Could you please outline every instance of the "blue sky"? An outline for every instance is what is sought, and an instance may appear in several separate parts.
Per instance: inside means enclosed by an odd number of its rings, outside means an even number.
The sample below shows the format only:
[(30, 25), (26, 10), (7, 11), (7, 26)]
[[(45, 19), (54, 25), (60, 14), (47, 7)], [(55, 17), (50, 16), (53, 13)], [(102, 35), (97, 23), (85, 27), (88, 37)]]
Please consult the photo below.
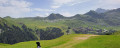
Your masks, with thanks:
[(10, 16), (15, 18), (22, 17), (34, 17), (36, 16), (45, 17), (52, 13), (59, 13), (67, 17), (74, 16), (72, 15), (79, 14), (83, 14), (89, 11), (90, 10), (94, 10), (98, 8), (109, 9), (115, 9), (120, 7), (120, 0), (0, 0), (0, 17)]

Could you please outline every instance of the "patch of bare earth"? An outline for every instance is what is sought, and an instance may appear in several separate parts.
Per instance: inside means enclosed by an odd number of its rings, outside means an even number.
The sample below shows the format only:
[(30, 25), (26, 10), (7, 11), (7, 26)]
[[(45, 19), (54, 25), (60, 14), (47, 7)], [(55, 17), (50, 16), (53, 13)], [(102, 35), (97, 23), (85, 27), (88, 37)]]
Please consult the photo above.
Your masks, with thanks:
[(85, 40), (92, 36), (99, 36), (97, 35), (85, 35), (82, 37), (75, 37), (74, 40)]
[(99, 36), (97, 35), (80, 35), (78, 36), (73, 38), (72, 41), (70, 41), (64, 44), (57, 46), (51, 48), (70, 48), (75, 45), (83, 41), (88, 39), (89, 38), (93, 36)]

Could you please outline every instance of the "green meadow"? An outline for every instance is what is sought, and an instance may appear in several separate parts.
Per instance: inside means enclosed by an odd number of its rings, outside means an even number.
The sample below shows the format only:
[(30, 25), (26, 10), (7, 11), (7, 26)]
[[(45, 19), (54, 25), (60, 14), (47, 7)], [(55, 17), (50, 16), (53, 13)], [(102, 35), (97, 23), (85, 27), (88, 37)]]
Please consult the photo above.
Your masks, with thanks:
[[(34, 0), (36, 1), (30, 0), (0, 0), (0, 48), (37, 48), (39, 45), (39, 41), (42, 48), (120, 48), (120, 6), (120, 0), (104, 0), (106, 1), (100, 0), (78, 0), (38, 0), (40, 1)], [(36, 43), (37, 41), (37, 45)]]
[[(63, 35), (63, 36), (56, 39), (50, 40), (39, 40), (39, 41), (41, 44), (42, 48), (119, 48), (120, 46), (120, 42), (119, 44), (120, 40), (119, 41), (120, 37), (119, 35), (92, 35), (78, 34), (72, 34), (70, 35)], [(11, 45), (7, 44), (0, 44), (0, 48), (36, 48), (36, 42), (38, 41), (30, 41), (26, 42), (22, 42), (15, 44)]]
[(119, 41), (120, 37), (120, 36), (112, 35), (109, 36), (105, 35), (103, 36), (93, 37), (89, 39), (84, 42), (78, 44), (72, 47), (75, 48), (120, 48), (120, 42), (119, 44), (120, 40)]

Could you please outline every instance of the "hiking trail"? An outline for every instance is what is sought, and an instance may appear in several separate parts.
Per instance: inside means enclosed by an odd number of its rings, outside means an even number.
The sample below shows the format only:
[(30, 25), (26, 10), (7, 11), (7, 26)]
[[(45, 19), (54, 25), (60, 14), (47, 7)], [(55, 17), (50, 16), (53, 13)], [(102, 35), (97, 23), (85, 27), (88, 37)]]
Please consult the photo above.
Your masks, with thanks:
[(88, 39), (93, 36), (99, 36), (97, 35), (80, 35), (76, 37), (73, 37), (71, 41), (68, 41), (68, 42), (61, 45), (55, 46), (51, 48), (73, 48), (71, 47), (81, 42), (83, 42), (83, 41)]

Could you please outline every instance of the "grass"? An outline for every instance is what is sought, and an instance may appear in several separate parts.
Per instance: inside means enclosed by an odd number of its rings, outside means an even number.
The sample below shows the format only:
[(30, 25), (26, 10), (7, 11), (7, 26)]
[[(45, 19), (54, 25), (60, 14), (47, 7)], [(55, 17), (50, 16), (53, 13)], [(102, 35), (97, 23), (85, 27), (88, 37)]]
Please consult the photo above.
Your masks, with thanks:
[[(56, 39), (50, 40), (42, 40), (38, 41), (41, 43), (42, 48), (119, 48), (120, 46), (120, 42), (119, 44), (120, 40), (120, 35), (107, 35), (97, 36), (91, 37), (87, 39), (83, 40), (73, 40), (77, 37), (82, 37), (82, 38), (86, 36), (90, 36), (88, 35), (76, 34), (73, 34), (69, 35), (63, 35), (63, 36)], [(15, 44), (11, 45), (5, 44), (0, 44), (0, 48), (36, 48), (36, 41), (29, 41), (27, 42), (22, 42)]]
[(16, 24), (14, 25), (20, 26), (20, 22), (21, 23), (28, 25), (26, 26), (33, 29), (35, 29), (35, 27), (40, 28), (38, 29), (43, 29), (47, 27), (55, 27), (60, 28), (64, 31), (66, 31), (66, 30), (68, 26), (72, 28), (81, 27), (92, 27), (94, 29), (95, 28), (96, 29), (97, 28), (110, 30), (108, 29), (114, 29), (119, 30), (120, 28), (119, 26), (108, 26), (108, 24), (102, 25), (101, 25), (91, 22), (86, 21), (88, 22), (84, 21), (78, 20), (64, 20), (66, 19), (60, 20), (51, 21), (49, 20), (36, 19), (26, 18), (28, 19), (24, 18), (20, 18), (14, 19), (10, 18), (6, 18), (7, 21), (10, 22), (15, 22), (12, 24)]
[(74, 48), (120, 48), (120, 42), (119, 44), (120, 40), (120, 36), (118, 35), (110, 35), (106, 36), (108, 35), (105, 35), (101, 36), (93, 37), (89, 39), (84, 42), (78, 44), (74, 46), (72, 47)]
[[(84, 37), (84, 35), (78, 34), (74, 34), (72, 30), (72, 32), (71, 35), (65, 35), (59, 38), (51, 40), (40, 40), (42, 48), (51, 48), (55, 47), (62, 48), (67, 48), (67, 46), (72, 46), (68, 48), (120, 48), (120, 42), (119, 44), (120, 40), (120, 32), (118, 32), (113, 35), (108, 35), (110, 36), (104, 35), (100, 36), (92, 37), (86, 40), (76, 40), (78, 41), (72, 40), (76, 37)], [(112, 26), (108, 27), (104, 26), (100, 26), (99, 24), (97, 25), (93, 23), (80, 21), (76, 20), (62, 20), (53, 22), (49, 21), (40, 20), (26, 19), (11, 19), (7, 18), (9, 19), (5, 19), (9, 21), (7, 22), (12, 24), (11, 25), (13, 24), (18, 26), (20, 27), (22, 26), (18, 23), (23, 23), (27, 25), (27, 27), (34, 29), (36, 28), (34, 27), (40, 28), (38, 29), (43, 29), (47, 27), (57, 27), (61, 29), (62, 29), (63, 33), (64, 32), (66, 31), (68, 26), (73, 27), (81, 27), (79, 26), (88, 27), (88, 26), (95, 28), (99, 28), (97, 27), (104, 29), (118, 29), (119, 31), (120, 27), (119, 26), (117, 27)], [(0, 47), (1, 48), (36, 48), (36, 41), (30, 41), (26, 42), (22, 42), (12, 45), (6, 44), (2, 44), (1, 42)], [(68, 44), (69, 43), (71, 44)]]
[[(64, 35), (61, 37), (56, 39), (50, 40), (42, 40), (40, 41), (41, 43), (42, 48), (52, 48), (50, 47), (61, 45), (65, 43), (70, 41), (71, 39), (72, 38), (79, 35), (73, 34), (71, 34), (73, 35), (70, 35), (66, 36), (68, 35)], [(0, 44), (0, 48), (36, 48), (36, 41), (30, 41), (28, 42), (23, 42), (12, 45), (5, 46), (1, 45)]]
[(113, 33), (113, 35), (120, 35), (120, 31), (116, 31), (118, 32)]

